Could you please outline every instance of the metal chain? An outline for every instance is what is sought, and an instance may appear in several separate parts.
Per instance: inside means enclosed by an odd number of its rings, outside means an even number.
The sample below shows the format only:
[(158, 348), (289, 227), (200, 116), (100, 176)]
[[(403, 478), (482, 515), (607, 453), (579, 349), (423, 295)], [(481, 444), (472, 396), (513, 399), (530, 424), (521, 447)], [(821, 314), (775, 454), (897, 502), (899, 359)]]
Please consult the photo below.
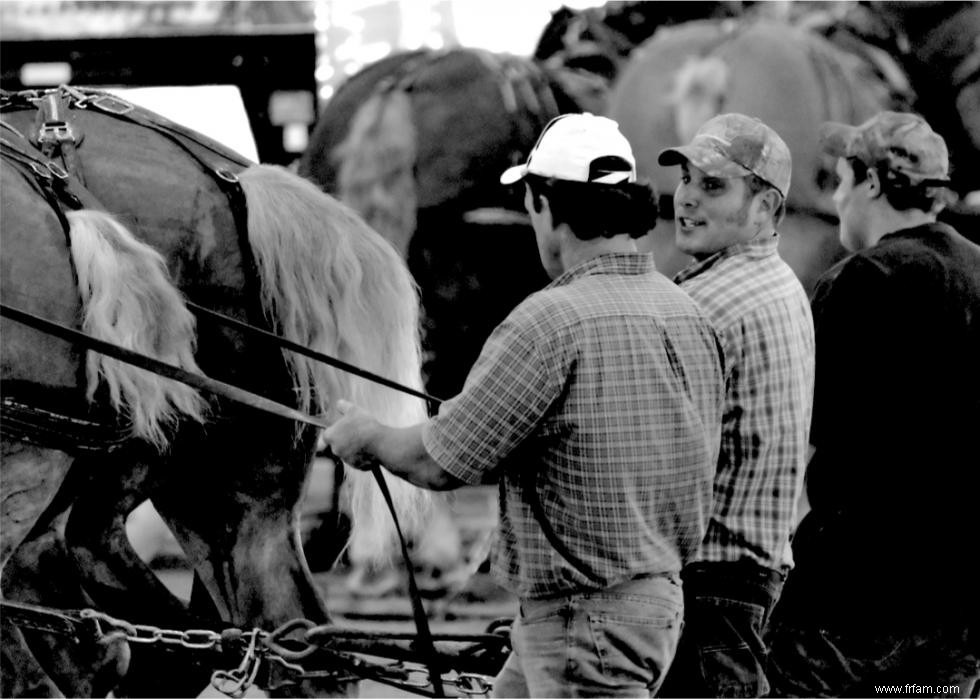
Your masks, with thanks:
[[(224, 634), (208, 629), (199, 629), (177, 630), (165, 629), (150, 625), (133, 624), (92, 609), (86, 609), (79, 612), (82, 618), (95, 620), (100, 633), (104, 636), (109, 635), (103, 625), (107, 626), (111, 632), (123, 632), (127, 641), (131, 643), (142, 644), (160, 643), (180, 646), (190, 649), (211, 649), (219, 647), (222, 641), (238, 640), (232, 637), (237, 634)], [(248, 632), (241, 632), (234, 630), (244, 636), (264, 634), (258, 629)]]
[(172, 630), (150, 625), (133, 624), (92, 609), (85, 609), (80, 612), (80, 618), (94, 620), (98, 632), (105, 641), (123, 638), (130, 643), (141, 644), (152, 644), (156, 643), (181, 647), (192, 650), (226, 650), (229, 645), (246, 644), (244, 655), (238, 667), (231, 670), (215, 670), (211, 677), (211, 685), (220, 692), (236, 699), (241, 698), (254, 683), (259, 671), (265, 648), (258, 645), (269, 635), (258, 628), (247, 631), (231, 628), (221, 632), (205, 629)]
[(219, 691), (235, 699), (242, 697), (253, 684), (260, 668), (261, 660), (257, 651), (257, 643), (258, 633), (251, 633), (249, 643), (242, 661), (236, 669), (231, 671), (217, 670), (211, 675), (211, 685)]
[[(92, 621), (103, 640), (123, 639), (136, 644), (162, 644), (196, 650), (226, 651), (232, 646), (244, 645), (242, 658), (238, 666), (230, 670), (219, 669), (212, 673), (211, 684), (218, 691), (235, 699), (242, 697), (255, 682), (264, 660), (270, 669), (277, 668), (284, 677), (267, 689), (273, 690), (305, 680), (328, 678), (341, 682), (370, 679), (401, 688), (409, 692), (429, 696), (425, 689), (431, 687), (431, 679), (424, 664), (411, 662), (375, 663), (352, 654), (328, 650), (306, 638), (328, 628), (337, 636), (341, 629), (319, 626), (308, 620), (295, 619), (285, 623), (270, 633), (257, 628), (247, 631), (232, 627), (220, 632), (208, 629), (173, 630), (145, 624), (135, 624), (92, 609), (79, 611), (79, 617)], [(466, 697), (489, 696), (493, 680), (491, 676), (468, 672), (445, 678), (446, 683)], [(298, 662), (318, 651), (323, 652), (342, 667), (329, 670), (310, 670)], [(296, 630), (301, 638), (288, 638)]]
[(467, 696), (489, 696), (493, 686), (493, 677), (474, 673), (461, 673), (454, 679), (454, 686), (463, 694)]

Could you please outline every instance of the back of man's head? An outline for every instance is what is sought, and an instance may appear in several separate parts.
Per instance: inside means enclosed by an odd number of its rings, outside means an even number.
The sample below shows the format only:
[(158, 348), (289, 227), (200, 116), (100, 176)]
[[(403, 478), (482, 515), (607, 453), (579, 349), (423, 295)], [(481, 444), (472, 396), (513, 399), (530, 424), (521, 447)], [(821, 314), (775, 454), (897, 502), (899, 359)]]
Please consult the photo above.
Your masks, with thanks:
[(915, 114), (883, 111), (856, 127), (830, 121), (821, 128), (821, 144), (826, 152), (847, 159), (855, 176), (855, 183), (865, 180), (869, 170), (877, 171), (883, 193), (889, 205), (897, 211), (921, 210), (928, 213), (936, 213), (950, 201), (949, 186), (949, 153), (944, 139), (921, 117)]
[(584, 113), (562, 115), (552, 120), (543, 131), (525, 163), (511, 167), (500, 176), (501, 183), (507, 185), (523, 181), (531, 191), (535, 210), (541, 211), (541, 197), (547, 198), (554, 225), (565, 224), (581, 239), (607, 238), (625, 234), (638, 239), (655, 226), (657, 217), (656, 194), (648, 183), (636, 181), (636, 166), (632, 149), (614, 120)]

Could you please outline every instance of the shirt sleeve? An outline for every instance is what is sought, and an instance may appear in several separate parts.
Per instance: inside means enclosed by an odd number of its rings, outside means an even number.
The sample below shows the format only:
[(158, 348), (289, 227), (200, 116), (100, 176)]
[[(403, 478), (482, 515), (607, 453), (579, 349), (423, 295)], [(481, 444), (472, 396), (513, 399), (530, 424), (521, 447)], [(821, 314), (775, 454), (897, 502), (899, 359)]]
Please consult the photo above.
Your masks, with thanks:
[(477, 484), (493, 480), (500, 463), (533, 432), (561, 393), (562, 381), (557, 380), (558, 372), (549, 365), (542, 339), (524, 328), (526, 324), (519, 322), (520, 314), (514, 313), (493, 332), (485, 344), (459, 395), (444, 404), (439, 414), (426, 424), (422, 431), (423, 442), (428, 453), (443, 469), (466, 483)]

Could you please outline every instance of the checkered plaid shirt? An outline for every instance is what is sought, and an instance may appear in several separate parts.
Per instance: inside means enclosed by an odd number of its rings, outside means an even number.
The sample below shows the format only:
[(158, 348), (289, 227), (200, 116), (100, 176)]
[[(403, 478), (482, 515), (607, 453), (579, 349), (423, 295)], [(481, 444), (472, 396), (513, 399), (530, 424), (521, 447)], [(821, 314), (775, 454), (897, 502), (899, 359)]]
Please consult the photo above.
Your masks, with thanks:
[[(518, 306), (489, 337), (459, 396), (447, 402), (423, 430), (423, 441), (430, 455), (448, 472), (470, 484), (500, 480), (500, 517), (492, 564), (497, 579), (521, 598), (537, 598), (615, 584), (641, 573), (676, 572), (695, 555), (705, 530), (711, 495), (711, 478), (718, 453), (723, 391), (720, 344), (710, 325), (694, 302), (654, 269), (650, 254), (604, 254), (575, 267)], [(546, 517), (562, 544), (588, 568), (588, 578), (565, 561), (542, 533), (523, 488), (529, 468)]]
[(732, 561), (747, 557), (772, 570), (793, 567), (789, 538), (796, 521), (798, 497), (802, 491), (812, 407), (814, 376), (814, 327), (808, 299), (797, 277), (777, 253), (778, 234), (730, 247), (686, 268), (674, 280), (701, 305), (721, 337), (725, 358), (726, 394), (721, 451), (714, 487), (714, 504), (708, 531), (699, 560)]

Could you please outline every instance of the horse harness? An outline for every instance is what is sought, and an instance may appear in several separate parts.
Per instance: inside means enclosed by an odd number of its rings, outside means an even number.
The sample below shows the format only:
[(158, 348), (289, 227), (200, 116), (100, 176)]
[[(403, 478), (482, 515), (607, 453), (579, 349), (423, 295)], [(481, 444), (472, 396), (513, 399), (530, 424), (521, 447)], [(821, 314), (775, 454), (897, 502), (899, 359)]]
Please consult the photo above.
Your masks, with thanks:
[[(216, 165), (212, 154), (220, 154), (227, 161), (226, 151), (202, 136), (107, 93), (90, 89), (64, 86), (52, 90), (11, 92), (0, 90), (0, 113), (31, 109), (37, 110), (33, 132), (23, 133), (0, 119), (0, 157), (23, 177), (45, 200), (59, 221), (65, 234), (66, 246), (70, 248), (69, 225), (66, 212), (86, 208), (105, 209), (85, 188), (82, 160), (79, 153), (84, 135), (70, 117), (71, 109), (87, 109), (129, 121), (160, 133), (183, 150), (216, 181), (227, 197), (238, 234), (245, 273), (246, 290), (250, 298), (258, 298), (259, 288), (258, 270), (247, 239), (247, 212), (245, 198), (236, 174), (230, 170)], [(70, 412), (46, 402), (33, 392), (29, 399), (15, 389), (4, 392), (0, 405), (6, 430), (18, 439), (33, 444), (66, 450), (70, 448), (88, 452), (112, 452), (127, 443), (130, 425), (116, 416), (94, 415), (92, 410), (82, 405)], [(72, 274), (77, 282), (77, 274), (69, 254)], [(247, 167), (247, 161), (241, 160), (236, 166)]]
[[(72, 414), (67, 414), (63, 407), (54, 408), (32, 391), (29, 400), (16, 388), (8, 385), (0, 401), (0, 413), (3, 419), (5, 432), (19, 440), (38, 445), (65, 449), (72, 448), (86, 452), (107, 452), (120, 448), (129, 438), (130, 426), (117, 419), (102, 419), (81, 407)], [(59, 221), (67, 239), (69, 226), (65, 211), (82, 208), (85, 195), (73, 186), (67, 172), (53, 161), (40, 157), (37, 151), (27, 145), (27, 139), (9, 124), (0, 121), (0, 158), (14, 171), (18, 172), (30, 186), (44, 198)]]
[[(107, 644), (117, 639), (135, 643), (164, 643), (196, 651), (244, 653), (237, 669), (212, 673), (212, 686), (230, 696), (240, 697), (255, 682), (262, 666), (268, 675), (262, 686), (272, 689), (306, 679), (326, 677), (342, 681), (371, 679), (427, 696), (444, 697), (443, 673), (454, 665), (470, 667), (470, 671), (458, 672), (451, 683), (464, 695), (485, 695), (489, 690), (489, 676), (471, 671), (500, 665), (508, 650), (508, 634), (433, 636), (428, 625), (405, 542), (388, 488), (378, 466), (372, 470), (395, 522), (407, 568), (411, 600), (418, 634), (410, 645), (386, 645), (387, 656), (402, 659), (394, 664), (373, 663), (336, 649), (345, 637), (355, 638), (354, 651), (378, 656), (370, 651), (393, 636), (316, 626), (307, 620), (293, 620), (270, 634), (259, 629), (191, 630), (177, 631), (134, 625), (91, 610), (63, 611), (0, 599), (6, 617), (24, 628), (67, 636), (74, 643), (93, 638)], [(68, 236), (69, 226), (65, 209), (102, 208), (87, 191), (71, 184), (80, 172), (77, 149), (82, 139), (65, 116), (66, 104), (78, 108), (94, 108), (157, 131), (176, 143), (220, 183), (231, 205), (251, 283), (258, 297), (258, 273), (247, 238), (245, 197), (234, 171), (213, 166), (207, 152), (222, 153), (212, 142), (177, 125), (140, 111), (110, 94), (65, 87), (40, 94), (0, 92), (0, 111), (40, 105), (36, 141), (42, 152), (24, 144), (30, 140), (6, 122), (0, 123), (13, 139), (0, 134), (0, 156), (15, 167), (48, 202)], [(94, 351), (247, 406), (322, 429), (330, 425), (323, 420), (229, 384), (186, 371), (2, 303), (0, 315)], [(57, 413), (5, 394), (2, 401), (5, 429), (17, 439), (45, 446), (100, 451), (116, 449), (128, 440), (128, 426)], [(187, 302), (194, 313), (368, 379), (428, 400), (431, 409), (440, 401), (433, 397), (292, 342), (265, 330)], [(466, 649), (455, 655), (436, 650), (435, 640), (468, 641)], [(315, 656), (328, 668), (310, 671), (296, 662)], [(284, 637), (299, 628), (306, 633), (301, 641)], [(414, 660), (427, 670), (408, 670), (403, 662)], [(57, 156), (75, 172), (70, 172), (50, 158)], [(333, 454), (326, 454), (340, 469), (344, 466)], [(429, 673), (426, 681), (412, 675)], [(321, 645), (314, 639), (327, 638)]]

